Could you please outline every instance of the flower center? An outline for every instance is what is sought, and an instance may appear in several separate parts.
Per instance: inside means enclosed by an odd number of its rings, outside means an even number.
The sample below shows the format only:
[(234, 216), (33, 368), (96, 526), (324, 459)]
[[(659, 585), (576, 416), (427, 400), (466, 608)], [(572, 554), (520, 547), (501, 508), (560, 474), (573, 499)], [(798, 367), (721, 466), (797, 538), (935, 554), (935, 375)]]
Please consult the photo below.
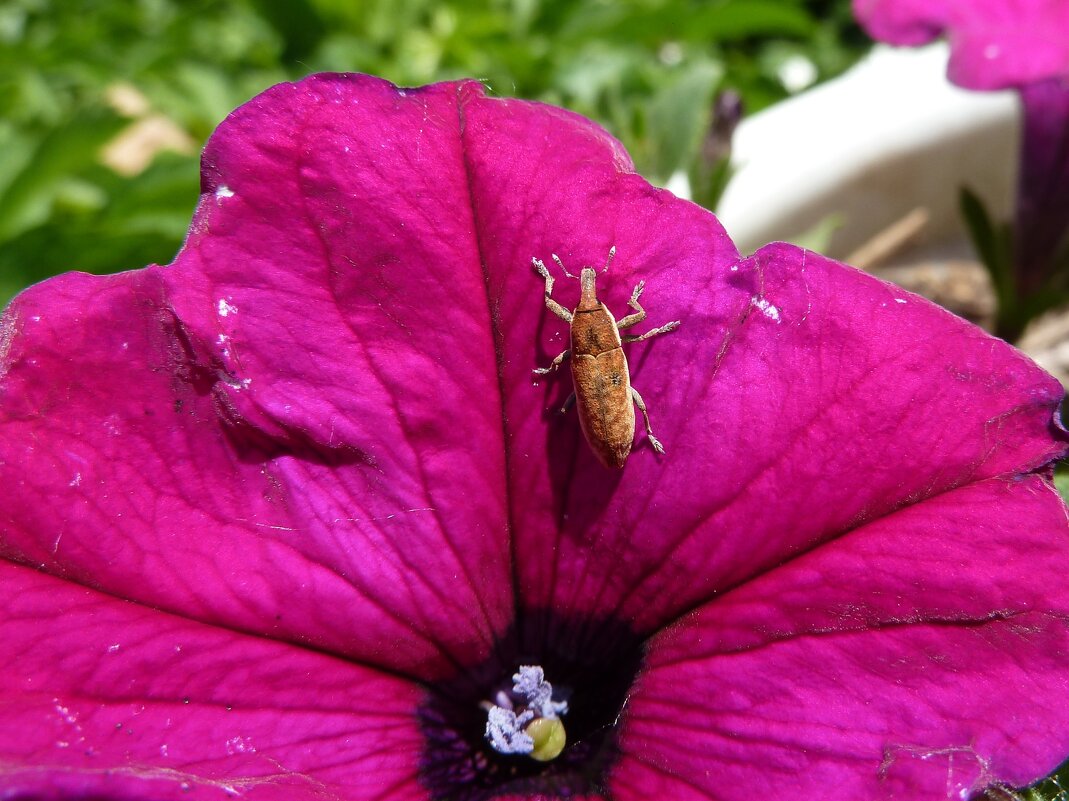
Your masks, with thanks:
[(575, 619), (544, 612), (526, 612), (498, 641), (493, 658), (467, 666), (450, 679), (433, 684), (419, 710), (424, 746), (418, 773), (432, 801), (483, 801), (507, 794), (565, 798), (599, 794), (609, 786), (609, 774), (618, 756), (618, 726), (630, 687), (641, 665), (644, 641), (628, 627), (613, 620)]
[(526, 755), (538, 761), (549, 761), (559, 756), (566, 742), (566, 734), (559, 716), (568, 711), (567, 700), (553, 701), (553, 687), (545, 678), (541, 666), (521, 666), (518, 673), (513, 675), (512, 692), (501, 691), (497, 694), (496, 703), (484, 703), (488, 716), (485, 736), (497, 753)]

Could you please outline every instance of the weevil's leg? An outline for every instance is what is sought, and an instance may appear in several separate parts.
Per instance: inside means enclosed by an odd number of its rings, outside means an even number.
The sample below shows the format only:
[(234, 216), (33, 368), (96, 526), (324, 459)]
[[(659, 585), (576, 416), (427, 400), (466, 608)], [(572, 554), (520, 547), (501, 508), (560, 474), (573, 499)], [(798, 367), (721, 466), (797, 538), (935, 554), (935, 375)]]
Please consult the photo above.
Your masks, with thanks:
[(645, 340), (661, 334), (668, 333), (679, 327), (682, 321), (673, 321), (640, 335), (630, 335), (622, 337), (622, 342), (636, 342)]
[(550, 366), (543, 368), (535, 368), (533, 372), (540, 375), (549, 373), (557, 370), (566, 358), (570, 357), (570, 349), (562, 352), (551, 362)]
[(647, 436), (652, 446), (657, 453), (664, 454), (664, 447), (654, 435), (652, 431), (646, 406), (641, 396), (633, 386), (630, 389), (634, 401), (643, 415)]
[(536, 258), (532, 258), (532, 263), (536, 270), (545, 280), (545, 304), (548, 309), (570, 325), (572, 321), (572, 313), (560, 305), (550, 297), (555, 281), (542, 261)]
[(617, 322), (618, 329), (624, 329), (634, 325), (644, 320), (646, 316), (646, 312), (639, 303), (639, 298), (644, 290), (645, 281), (640, 281), (634, 290), (631, 297), (628, 302), (628, 306), (635, 309), (635, 313), (626, 316)]
[(576, 398), (576, 394), (574, 391), (566, 400), (562, 406), (559, 411), (562, 414), (566, 413), (571, 406), (575, 404)]

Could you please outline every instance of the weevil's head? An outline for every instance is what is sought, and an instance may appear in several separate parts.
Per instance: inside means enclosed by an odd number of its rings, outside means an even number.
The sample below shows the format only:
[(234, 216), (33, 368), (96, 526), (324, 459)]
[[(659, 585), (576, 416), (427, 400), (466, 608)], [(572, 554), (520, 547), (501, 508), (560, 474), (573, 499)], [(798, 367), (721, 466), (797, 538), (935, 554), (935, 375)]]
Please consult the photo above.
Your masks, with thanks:
[(597, 298), (596, 289), (596, 279), (597, 273), (595, 269), (591, 267), (584, 267), (580, 273), (581, 291), (581, 297), (576, 311), (590, 310), (598, 308), (600, 304)]

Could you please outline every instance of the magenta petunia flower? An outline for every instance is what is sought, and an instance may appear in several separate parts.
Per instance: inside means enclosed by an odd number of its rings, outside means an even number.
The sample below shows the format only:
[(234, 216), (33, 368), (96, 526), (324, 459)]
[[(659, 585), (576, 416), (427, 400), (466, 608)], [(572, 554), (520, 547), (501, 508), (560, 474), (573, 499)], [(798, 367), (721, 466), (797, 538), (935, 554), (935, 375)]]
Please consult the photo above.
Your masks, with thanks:
[[(742, 259), (713, 216), (644, 182), (616, 141), (583, 118), (539, 104), (487, 98), (474, 82), (404, 90), (365, 76), (320, 76), (272, 89), (234, 113), (212, 138), (203, 157), (203, 195), (186, 244), (173, 264), (102, 278), (70, 273), (26, 291), (9, 307), (0, 330), (0, 581), (0, 796), (23, 799), (539, 799), (962, 798), (996, 781), (1021, 784), (1048, 772), (1069, 750), (1069, 608), (1069, 522), (1048, 478), (1069, 439), (1055, 417), (1062, 388), (1018, 352), (919, 298), (807, 251), (778, 243)], [(672, 335), (629, 345), (631, 372), (667, 454), (655, 455), (642, 431), (623, 471), (606, 470), (583, 441), (576, 416), (555, 413), (572, 386), (567, 375), (532, 375), (565, 346), (564, 322), (547, 313), (532, 258), (601, 266), (613, 244), (618, 255), (597, 288), (610, 309), (621, 312), (639, 279), (652, 324), (682, 320)], [(579, 286), (559, 275), (554, 297), (574, 306)]]
[(854, 14), (874, 38), (896, 45), (916, 46), (930, 42), (943, 35), (948, 37), (951, 47), (949, 77), (955, 83), (968, 88), (986, 90), (1017, 87), (1051, 78), (1069, 78), (1069, 5), (1062, 0), (853, 0)]
[(853, 0), (854, 15), (874, 38), (896, 45), (920, 45), (946, 34), (952, 50), (947, 74), (951, 81), (966, 88), (984, 90), (1017, 88), (1023, 108), (1023, 127), (1013, 248), (1018, 288), (1023, 296), (1051, 290), (1052, 272), (1065, 270), (1056, 261), (1069, 255), (1059, 251), (1069, 246), (1069, 10), (1066, 0)]

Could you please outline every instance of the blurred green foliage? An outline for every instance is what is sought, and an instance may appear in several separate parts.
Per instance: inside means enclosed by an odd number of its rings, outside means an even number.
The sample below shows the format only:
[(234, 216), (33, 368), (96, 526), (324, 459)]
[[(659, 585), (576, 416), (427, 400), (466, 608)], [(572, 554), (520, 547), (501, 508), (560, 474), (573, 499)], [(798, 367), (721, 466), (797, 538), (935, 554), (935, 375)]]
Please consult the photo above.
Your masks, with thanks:
[(1069, 300), (1069, 244), (1053, 254), (1041, 265), (1047, 270), (1036, 287), (1028, 287), (1023, 272), (1016, 263), (1015, 239), (1020, 233), (1011, 222), (996, 220), (988, 210), (982, 198), (966, 185), (959, 189), (959, 207), (975, 252), (988, 273), (997, 298), (997, 316), (994, 333), (1010, 342), (1018, 341), (1030, 322), (1052, 309), (1064, 308)]
[[(181, 244), (199, 191), (197, 152), (211, 131), (232, 109), (272, 84), (322, 70), (370, 72), (407, 86), (471, 75), (483, 81), (493, 93), (545, 100), (595, 118), (625, 142), (641, 173), (661, 183), (677, 170), (696, 172), (715, 94), (727, 86), (740, 92), (747, 112), (758, 110), (805, 84), (840, 73), (870, 46), (850, 18), (848, 0), (416, 0), (234, 0), (11, 0), (0, 6), (0, 221), (0, 305), (24, 285), (69, 268), (101, 273), (170, 261)], [(722, 169), (705, 164), (710, 203), (726, 180)], [(136, 160), (139, 143), (152, 156)], [(118, 156), (103, 158), (108, 143)]]

